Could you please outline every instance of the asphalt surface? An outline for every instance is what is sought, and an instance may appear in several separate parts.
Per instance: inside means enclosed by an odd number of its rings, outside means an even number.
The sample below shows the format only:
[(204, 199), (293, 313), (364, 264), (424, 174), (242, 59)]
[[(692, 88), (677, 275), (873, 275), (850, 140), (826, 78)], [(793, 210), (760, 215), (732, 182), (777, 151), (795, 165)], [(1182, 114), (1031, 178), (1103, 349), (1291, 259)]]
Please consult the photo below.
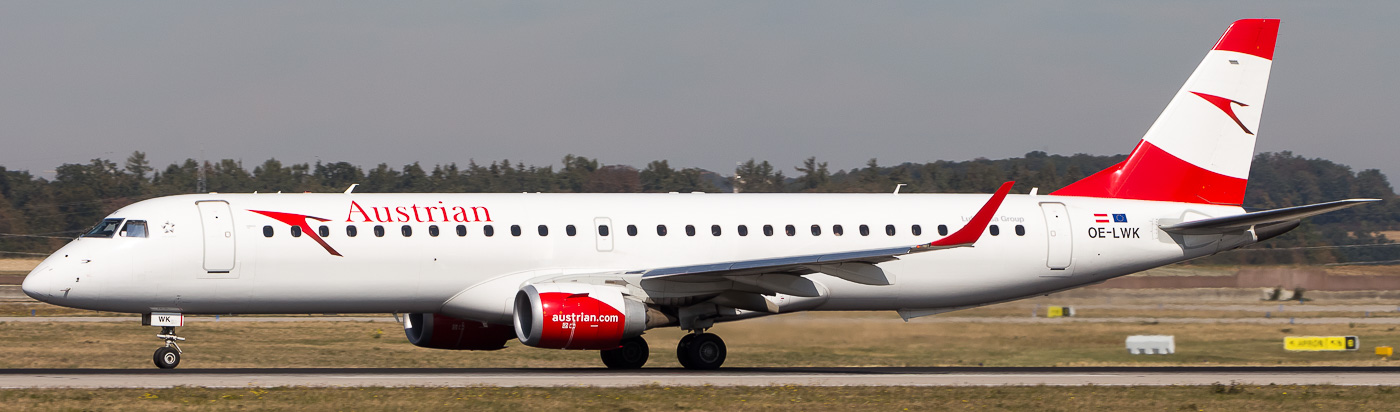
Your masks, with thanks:
[[(932, 316), (913, 319), (914, 323), (986, 323), (1009, 324), (1122, 323), (1170, 324), (1357, 324), (1400, 325), (1400, 317), (1374, 317), (1368, 318), (1346, 317), (1291, 317), (1280, 315), (1271, 317), (1241, 318), (1176, 318), (1120, 317), (1104, 318), (1082, 317), (1058, 318), (1030, 317), (974, 317)], [(289, 317), (269, 316), (265, 317), (253, 316), (186, 316), (186, 325), (210, 322), (396, 322), (392, 316), (311, 316)], [(0, 322), (140, 322), (139, 317), (121, 316), (112, 316), (22, 317), (0, 317)], [(845, 322), (860, 323), (869, 322), (873, 319), (868, 317), (805, 319), (773, 318), (760, 318), (760, 321), (782, 321), (836, 323)], [(889, 317), (877, 320), (899, 322), (891, 313)]]
[(337, 387), (383, 386), (390, 387), (459, 387), (482, 386), (515, 387), (625, 387), (650, 385), (673, 386), (759, 386), (782, 385), (822, 386), (980, 386), (1027, 385), (1074, 386), (1088, 385), (1123, 386), (1211, 385), (1215, 383), (1257, 385), (1400, 385), (1400, 367), (1062, 367), (1040, 368), (949, 367), (867, 367), (863, 368), (726, 368), (714, 371), (651, 368), (627, 371), (600, 369), (177, 369), (0, 369), (0, 388), (166, 388), (178, 386), (211, 387), (280, 387), (284, 386)]

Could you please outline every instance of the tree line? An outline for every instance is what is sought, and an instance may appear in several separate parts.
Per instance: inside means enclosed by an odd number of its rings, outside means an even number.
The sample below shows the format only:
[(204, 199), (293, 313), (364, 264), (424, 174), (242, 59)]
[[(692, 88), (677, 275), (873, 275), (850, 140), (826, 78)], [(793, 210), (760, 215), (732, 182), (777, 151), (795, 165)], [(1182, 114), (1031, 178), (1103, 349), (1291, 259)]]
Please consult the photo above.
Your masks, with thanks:
[[(864, 167), (834, 171), (814, 157), (788, 170), (754, 158), (738, 164), (730, 177), (699, 168), (675, 168), (665, 160), (652, 161), (641, 169), (626, 165), (606, 165), (596, 159), (568, 154), (558, 165), (537, 166), (504, 160), (483, 164), (469, 160), (464, 166), (453, 163), (425, 167), (416, 162), (397, 168), (382, 163), (370, 169), (346, 162), (285, 164), (273, 158), (249, 169), (239, 160), (200, 161), (189, 159), (157, 170), (139, 150), (119, 164), (107, 159), (60, 165), (52, 180), (0, 166), (0, 255), (49, 253), (119, 207), (144, 199), (173, 194), (208, 192), (339, 192), (357, 183), (356, 193), (471, 192), (639, 193), (644, 192), (818, 192), (889, 193), (899, 185), (901, 193), (989, 193), (1009, 179), (1017, 182), (1012, 193), (1050, 192), (1124, 160), (1125, 156), (1051, 155), (1037, 151), (1016, 158), (881, 165), (873, 158)], [(1367, 262), (1400, 259), (1400, 246), (1335, 248), (1339, 245), (1371, 245), (1391, 242), (1378, 232), (1400, 229), (1400, 203), (1385, 176), (1375, 169), (1354, 172), (1350, 167), (1322, 159), (1309, 159), (1287, 152), (1257, 154), (1252, 167), (1244, 206), (1250, 209), (1268, 209), (1360, 197), (1380, 198), (1388, 201), (1315, 217), (1296, 230), (1250, 250), (1224, 253), (1198, 262), (1244, 264)]]

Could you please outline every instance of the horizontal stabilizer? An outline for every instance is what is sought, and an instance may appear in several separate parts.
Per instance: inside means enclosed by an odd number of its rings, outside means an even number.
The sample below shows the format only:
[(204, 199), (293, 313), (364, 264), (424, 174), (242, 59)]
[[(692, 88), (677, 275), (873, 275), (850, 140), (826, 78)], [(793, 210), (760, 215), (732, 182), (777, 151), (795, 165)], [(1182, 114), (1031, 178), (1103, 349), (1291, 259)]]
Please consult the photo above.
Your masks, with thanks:
[(1188, 234), (1216, 234), (1234, 232), (1247, 229), (1253, 226), (1293, 221), (1366, 203), (1379, 201), (1379, 199), (1349, 199), (1344, 200), (1301, 206), (1262, 211), (1229, 216), (1206, 219), (1161, 226), (1162, 230), (1173, 233)]

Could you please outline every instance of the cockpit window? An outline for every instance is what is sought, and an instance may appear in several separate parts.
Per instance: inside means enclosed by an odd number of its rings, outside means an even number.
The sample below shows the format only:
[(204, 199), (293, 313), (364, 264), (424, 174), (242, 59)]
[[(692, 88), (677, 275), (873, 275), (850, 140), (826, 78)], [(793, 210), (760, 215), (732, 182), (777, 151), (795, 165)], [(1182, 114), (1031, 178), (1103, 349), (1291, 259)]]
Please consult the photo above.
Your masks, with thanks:
[(147, 222), (143, 220), (127, 220), (121, 232), (121, 236), (126, 237), (139, 238), (143, 238), (147, 237)]
[(109, 219), (105, 219), (90, 230), (81, 237), (98, 238), (111, 238), (118, 230), (123, 220), (120, 218), (113, 218)]

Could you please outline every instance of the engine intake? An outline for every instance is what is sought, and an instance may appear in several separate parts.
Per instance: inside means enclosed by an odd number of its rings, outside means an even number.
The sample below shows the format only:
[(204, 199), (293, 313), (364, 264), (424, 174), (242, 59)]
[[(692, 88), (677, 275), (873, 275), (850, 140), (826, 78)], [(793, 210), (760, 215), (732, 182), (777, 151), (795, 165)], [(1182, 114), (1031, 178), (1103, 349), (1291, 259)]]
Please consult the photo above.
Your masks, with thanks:
[(404, 320), (405, 332), (410, 343), (420, 347), (454, 350), (494, 350), (503, 349), (506, 342), (515, 337), (515, 330), (509, 326), (492, 324), (479, 321), (459, 319), (435, 313), (407, 313)]
[(623, 338), (638, 336), (647, 329), (647, 306), (639, 301), (624, 296), (620, 290), (614, 287), (574, 283), (546, 283), (525, 286), (516, 295), (513, 314), (516, 334), (524, 344), (535, 347), (559, 349), (615, 349)]

